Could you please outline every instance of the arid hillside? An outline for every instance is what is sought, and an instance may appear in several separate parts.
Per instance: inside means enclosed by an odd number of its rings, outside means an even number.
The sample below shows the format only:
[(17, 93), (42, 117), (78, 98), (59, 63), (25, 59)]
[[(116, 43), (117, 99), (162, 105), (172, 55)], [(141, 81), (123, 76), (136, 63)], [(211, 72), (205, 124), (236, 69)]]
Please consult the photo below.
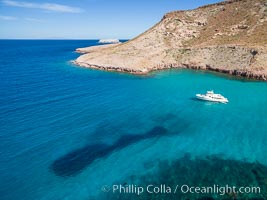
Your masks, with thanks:
[(81, 49), (78, 51), (86, 53), (78, 58), (75, 63), (82, 66), (106, 70), (114, 70), (140, 74), (155, 70), (175, 67), (180, 68), (207, 69), (244, 77), (267, 80), (267, 0), (232, 0), (204, 6), (194, 10), (182, 11), (176, 11), (165, 14), (160, 22), (142, 34), (127, 42), (103, 48), (91, 47), (94, 49), (86, 48), (85, 52)]

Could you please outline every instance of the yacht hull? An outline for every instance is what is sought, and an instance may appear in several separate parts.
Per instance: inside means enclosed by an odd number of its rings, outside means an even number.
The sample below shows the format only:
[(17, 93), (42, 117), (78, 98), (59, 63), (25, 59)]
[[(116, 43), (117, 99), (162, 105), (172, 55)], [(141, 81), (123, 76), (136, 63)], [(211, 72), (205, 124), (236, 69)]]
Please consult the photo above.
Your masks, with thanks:
[(196, 97), (197, 99), (205, 101), (214, 102), (224, 103), (228, 103), (228, 100), (226, 98), (222, 99), (216, 99), (209, 97), (199, 94), (197, 94)]

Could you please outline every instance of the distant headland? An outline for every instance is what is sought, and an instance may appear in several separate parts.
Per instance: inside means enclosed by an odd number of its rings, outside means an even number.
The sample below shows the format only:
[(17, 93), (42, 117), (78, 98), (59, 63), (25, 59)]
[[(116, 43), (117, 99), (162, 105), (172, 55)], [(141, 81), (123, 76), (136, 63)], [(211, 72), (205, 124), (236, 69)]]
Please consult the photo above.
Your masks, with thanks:
[(103, 70), (108, 70), (132, 73), (137, 74), (145, 74), (151, 71), (172, 68), (186, 68), (216, 71), (232, 75), (261, 80), (267, 80), (267, 4), (266, 0), (229, 0), (218, 3), (203, 6), (193, 10), (183, 11), (176, 11), (165, 14), (161, 21), (145, 32), (128, 42), (77, 49), (77, 52), (84, 53), (73, 62), (80, 66), (93, 68)]
[(101, 39), (97, 42), (99, 43), (104, 44), (113, 44), (120, 43), (119, 39)]

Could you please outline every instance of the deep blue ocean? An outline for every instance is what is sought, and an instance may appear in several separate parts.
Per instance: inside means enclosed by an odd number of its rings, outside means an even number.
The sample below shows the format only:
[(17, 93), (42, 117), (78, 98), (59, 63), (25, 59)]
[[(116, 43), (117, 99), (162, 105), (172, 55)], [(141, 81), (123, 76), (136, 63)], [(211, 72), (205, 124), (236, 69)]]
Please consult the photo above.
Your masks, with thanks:
[[(229, 180), (236, 183), (242, 179), (247, 185), (263, 183), (261, 179), (267, 171), (267, 82), (248, 81), (218, 74), (200, 71), (186, 70), (171, 70), (155, 72), (145, 76), (139, 76), (113, 72), (106, 72), (77, 67), (70, 62), (80, 55), (74, 52), (75, 48), (97, 45), (97, 41), (89, 40), (0, 40), (0, 196), (1, 200), (61, 199), (76, 200), (112, 199), (112, 195), (107, 198), (101, 190), (102, 186), (116, 183), (127, 184), (144, 184), (150, 181), (160, 183), (174, 183), (168, 178), (190, 181), (191, 175), (208, 174), (217, 185), (222, 180)], [(227, 97), (231, 101), (227, 104), (210, 103), (194, 99), (196, 93), (203, 93), (211, 89)], [(191, 180), (191, 184), (208, 183), (204, 177)], [(247, 180), (241, 174), (250, 173), (252, 178)], [(225, 173), (219, 170), (223, 167), (232, 171)], [(181, 163), (185, 163), (187, 173), (182, 170)], [(167, 173), (159, 172), (159, 168)], [(184, 177), (186, 173), (188, 180)], [(176, 166), (172, 165), (176, 161)]]

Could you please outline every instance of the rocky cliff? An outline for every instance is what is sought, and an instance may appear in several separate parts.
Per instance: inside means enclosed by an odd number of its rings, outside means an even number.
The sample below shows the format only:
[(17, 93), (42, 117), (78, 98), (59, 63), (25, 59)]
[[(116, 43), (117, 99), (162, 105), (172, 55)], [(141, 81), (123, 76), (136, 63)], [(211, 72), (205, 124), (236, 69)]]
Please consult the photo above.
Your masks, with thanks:
[(251, 78), (265, 80), (267, 79), (267, 0), (231, 0), (200, 7), (194, 10), (182, 11), (176, 11), (165, 14), (161, 21), (142, 34), (131, 40), (125, 43), (96, 48), (86, 48), (82, 55), (74, 62), (81, 66), (95, 68), (105, 70), (113, 70), (141, 74), (154, 70), (169, 68), (182, 68), (205, 69)]

